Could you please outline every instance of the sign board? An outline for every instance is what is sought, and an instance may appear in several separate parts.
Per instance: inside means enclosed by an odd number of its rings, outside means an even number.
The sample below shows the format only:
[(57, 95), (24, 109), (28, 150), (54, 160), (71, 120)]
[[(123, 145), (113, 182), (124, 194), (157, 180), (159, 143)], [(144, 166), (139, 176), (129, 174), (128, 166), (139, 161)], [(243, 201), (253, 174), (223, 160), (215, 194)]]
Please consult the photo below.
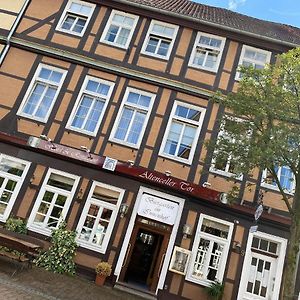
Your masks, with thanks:
[(110, 171), (115, 171), (116, 165), (117, 167), (118, 160), (108, 157), (105, 157), (105, 158), (102, 168)]
[(251, 226), (249, 230), (250, 234), (251, 233), (257, 232), (258, 228), (258, 225), (253, 225), (255, 226)]
[(146, 217), (157, 221), (171, 225), (173, 225), (175, 221), (177, 215), (179, 204), (171, 201), (170, 201), (151, 195), (147, 194), (143, 194), (138, 208), (138, 215)]
[(263, 206), (261, 203), (257, 208), (254, 215), (255, 219), (256, 222), (260, 217), (263, 211)]

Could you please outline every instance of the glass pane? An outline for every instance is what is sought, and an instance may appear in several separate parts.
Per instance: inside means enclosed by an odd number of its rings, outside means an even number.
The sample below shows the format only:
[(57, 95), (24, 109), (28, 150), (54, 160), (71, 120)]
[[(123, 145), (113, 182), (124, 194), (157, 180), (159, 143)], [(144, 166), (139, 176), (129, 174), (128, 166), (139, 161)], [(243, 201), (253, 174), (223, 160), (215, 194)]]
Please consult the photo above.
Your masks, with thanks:
[(122, 28), (119, 34), (116, 43), (117, 41), (117, 44), (125, 46), (124, 45), (126, 44), (128, 37), (130, 33), (130, 30), (128, 29)]
[(1, 196), (0, 201), (3, 202), (8, 203), (11, 198), (12, 194), (12, 193), (7, 191), (3, 191)]
[(167, 56), (169, 47), (170, 46), (170, 42), (168, 41), (161, 41), (161, 43), (157, 52), (157, 54), (163, 56)]
[(57, 83), (58, 85), (61, 80), (63, 74), (59, 72), (55, 71), (52, 71), (50, 78), (50, 80)]
[(52, 200), (54, 196), (54, 193), (52, 192), (46, 191), (43, 197), (42, 201), (49, 202), (47, 203), (51, 203)]
[(125, 137), (129, 127), (134, 111), (134, 110), (126, 108), (125, 107), (122, 113), (120, 121), (118, 125), (117, 132), (116, 130), (115, 138), (121, 140), (125, 140)]
[(65, 176), (53, 173), (52, 173), (49, 178), (47, 184), (64, 190), (71, 191), (74, 184), (75, 180), (71, 178), (69, 178)]
[(209, 259), (208, 254), (209, 249), (210, 245), (210, 241), (205, 239), (201, 238), (199, 243), (195, 259), (194, 264), (193, 272), (193, 276), (197, 277), (201, 279), (206, 277), (206, 274), (204, 274), (204, 267), (207, 263)]
[[(25, 164), (24, 164), (14, 161), (4, 158), (2, 158), (0, 164), (0, 171), (4, 172), (18, 176), (22, 176), (23, 172), (25, 168)], [(0, 185), (1, 187), (1, 183)]]
[(112, 210), (111, 209), (103, 208), (102, 215), (101, 213), (101, 218), (102, 220), (106, 220), (109, 221), (111, 217), (112, 213)]
[(45, 219), (45, 215), (44, 215), (37, 213), (34, 220), (34, 223), (43, 223)]
[(40, 207), (39, 205), (38, 212), (39, 214), (43, 214), (46, 215), (50, 206), (50, 204), (43, 202), (41, 202)]
[(95, 218), (98, 214), (99, 210), (99, 206), (92, 204), (91, 203), (88, 213), (88, 215), (93, 216), (95, 216)]
[(52, 228), (56, 228), (58, 226), (58, 222), (59, 220), (55, 218), (49, 218), (48, 223), (47, 221), (47, 226)]
[(94, 92), (97, 92), (97, 90), (99, 83), (95, 81), (91, 80), (88, 80), (87, 86), (86, 89), (87, 90)]
[(211, 220), (204, 218), (202, 223), (201, 230), (202, 231), (222, 238), (227, 238), (228, 236), (229, 230), (229, 226), (216, 221)]
[(9, 191), (14, 191), (15, 188), (17, 184), (17, 182), (12, 180), (8, 180), (7, 185), (6, 183), (5, 189)]
[(78, 19), (73, 29), (74, 32), (81, 33), (83, 30), (86, 23), (86, 19), (79, 18), (81, 19)]
[(64, 206), (67, 199), (67, 197), (62, 195), (58, 195), (56, 200), (55, 205)]
[(159, 41), (157, 38), (151, 37), (150, 38), (148, 44), (145, 50), (147, 52), (151, 53), (155, 53), (156, 51), (157, 46)]
[(76, 19), (75, 17), (71, 16), (67, 16), (63, 23), (61, 27), (63, 28), (61, 29), (70, 30), (72, 26)]
[(92, 229), (94, 225), (95, 221), (95, 218), (90, 216), (87, 216), (84, 224), (84, 227)]
[(0, 202), (0, 215), (3, 215), (5, 212), (7, 205), (3, 203)]
[[(118, 200), (119, 196), (119, 193), (120, 192), (105, 188), (101, 186), (96, 186), (93, 193), (93, 198), (96, 199), (107, 202), (112, 204), (116, 204)], [(92, 208), (93, 207), (97, 207), (91, 205), (91, 210)], [(97, 214), (98, 212), (98, 206), (97, 208)], [(92, 215), (90, 212), (88, 213)], [(95, 215), (97, 215), (96, 213)]]
[(0, 189), (4, 181), (4, 178), (2, 177), (0, 177)]
[(119, 28), (119, 26), (113, 25), (111, 25), (106, 35), (105, 40), (110, 42), (114, 42), (116, 38)]

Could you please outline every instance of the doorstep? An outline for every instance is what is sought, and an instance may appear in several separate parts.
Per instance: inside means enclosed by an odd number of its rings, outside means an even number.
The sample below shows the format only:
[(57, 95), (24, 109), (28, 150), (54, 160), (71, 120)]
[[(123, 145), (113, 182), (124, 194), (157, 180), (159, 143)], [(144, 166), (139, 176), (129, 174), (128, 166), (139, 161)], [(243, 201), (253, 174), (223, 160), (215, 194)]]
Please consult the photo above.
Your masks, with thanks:
[(116, 283), (113, 288), (121, 291), (126, 292), (130, 294), (138, 296), (145, 299), (152, 300), (157, 300), (157, 296), (155, 294), (148, 291), (143, 290), (135, 288), (135, 287), (126, 283), (122, 283), (118, 282), (120, 283)]

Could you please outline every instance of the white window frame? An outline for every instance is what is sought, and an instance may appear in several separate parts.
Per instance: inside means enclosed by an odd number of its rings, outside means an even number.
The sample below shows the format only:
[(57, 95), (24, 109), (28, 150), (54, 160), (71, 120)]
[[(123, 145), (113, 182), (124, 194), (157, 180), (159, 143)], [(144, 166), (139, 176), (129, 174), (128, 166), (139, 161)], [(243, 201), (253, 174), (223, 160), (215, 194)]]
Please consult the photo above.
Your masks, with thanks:
[[(67, 73), (67, 70), (62, 69), (44, 64), (39, 64), (39, 65), (33, 77), (25, 95), (19, 108), (17, 112), (17, 115), (38, 121), (44, 123), (46, 123), (50, 115), (54, 105), (60, 92), (62, 86)], [(44, 118), (37, 117), (29, 114), (26, 114), (23, 110), (33, 91), (37, 83), (44, 84), (48, 86), (53, 86), (57, 87), (57, 89), (52, 102), (47, 113)], [(43, 67), (49, 70), (58, 72), (62, 74), (62, 76), (59, 84), (49, 80), (43, 79), (39, 77), (39, 74)], [(39, 104), (43, 98), (42, 96), (40, 100), (39, 98)], [(40, 105), (38, 105), (35, 110), (36, 111), (39, 106)]]
[[(162, 22), (156, 20), (152, 20), (142, 47), (141, 52), (143, 54), (166, 60), (168, 60), (172, 51), (179, 27), (179, 26), (168, 23)], [(169, 47), (168, 52), (166, 56), (160, 55), (155, 53), (147, 52), (146, 49), (151, 36), (152, 34), (153, 36), (152, 30), (155, 25), (160, 25), (169, 27), (175, 30), (172, 37), (165, 35), (161, 34), (158, 38), (163, 39), (171, 40)]]
[(245, 300), (270, 299), (267, 297), (254, 296), (248, 295), (243, 295), (248, 292), (246, 292), (247, 279), (247, 275), (249, 274), (252, 256), (251, 252), (251, 248), (253, 237), (256, 237), (268, 240), (275, 243), (279, 244), (279, 251), (277, 260), (276, 273), (274, 277), (275, 279), (273, 290), (272, 300), (279, 300), (279, 295), (283, 270), (286, 251), (287, 245), (287, 240), (283, 238), (262, 232), (258, 231), (254, 233), (249, 233), (248, 240), (245, 253), (240, 283), (238, 296), (237, 299)]
[[(198, 32), (192, 52), (188, 65), (192, 67), (209, 71), (213, 72), (217, 72), (218, 71), (220, 62), (222, 57), (225, 44), (226, 38), (202, 32)], [(205, 62), (208, 55), (208, 51), (219, 51), (218, 57), (214, 68), (210, 68), (205, 66), (199, 65), (194, 63), (194, 59), (197, 52), (197, 48), (205, 48), (206, 49)], [(217, 39), (221, 41), (221, 43), (220, 48), (202, 44), (200, 44), (200, 40), (201, 36)]]
[[(75, 175), (58, 170), (51, 168), (49, 168), (43, 182), (39, 192), (28, 220), (27, 227), (30, 230), (47, 236), (51, 236), (52, 230), (45, 225), (41, 226), (34, 223), (35, 218), (45, 192), (50, 191), (67, 197), (66, 201), (63, 208), (60, 220), (58, 224), (64, 220), (65, 220), (67, 214), (73, 198), (79, 182), (80, 177)], [(47, 183), (49, 179), (51, 174), (55, 174), (63, 176), (74, 179), (74, 184), (71, 191), (62, 190), (53, 186), (48, 186)], [(51, 202), (49, 212), (48, 210), (47, 215), (52, 212), (52, 209), (55, 203)]]
[[(275, 185), (268, 183), (265, 180), (268, 174), (268, 173), (267, 169), (264, 169), (262, 175), (261, 187), (263, 187), (271, 190), (278, 191), (279, 191), (277, 184)], [(286, 194), (294, 194), (295, 188), (295, 183), (296, 185), (295, 178), (293, 178), (292, 189), (290, 190), (288, 190), (284, 187), (282, 187)], [(278, 169), (277, 176), (280, 181), (282, 167), (281, 165)]]
[[(125, 93), (115, 121), (109, 140), (110, 141), (114, 142), (131, 147), (137, 149), (139, 148), (143, 138), (145, 130), (147, 126), (148, 122), (152, 109), (156, 95), (151, 93), (140, 90), (134, 88), (128, 87)], [(142, 130), (141, 131), (138, 142), (136, 144), (130, 143), (124, 140), (120, 140), (114, 137), (117, 131), (119, 123), (120, 123), (124, 107), (129, 107), (135, 110), (136, 111), (141, 111), (146, 112), (146, 115)], [(145, 107), (140, 106), (136, 104), (131, 103), (127, 103), (127, 100), (130, 92), (137, 93), (141, 95), (147, 96), (151, 98), (150, 104), (148, 109), (146, 111)], [(129, 129), (126, 134), (127, 137), (129, 131)], [(130, 129), (132, 124), (132, 122), (129, 127)]]
[[(266, 55), (266, 60), (264, 66), (269, 63), (270, 63), (271, 56), (271, 52), (266, 50), (261, 49), (246, 45), (243, 45), (239, 61), (238, 66), (238, 67), (244, 65), (242, 64), (245, 58), (244, 57), (246, 50), (250, 50), (252, 51), (259, 52)], [(248, 58), (246, 58), (247, 61), (251, 63), (256, 63), (261, 64), (261, 62), (256, 60), (252, 60)], [(235, 80), (240, 81), (241, 79), (240, 74), (241, 73), (237, 71), (236, 73)]]
[[(3, 158), (4, 159), (10, 160), (13, 162), (20, 163), (25, 165), (22, 176), (18, 176), (4, 172), (0, 171), (0, 176), (3, 177), (7, 178), (8, 180), (12, 180), (17, 182), (17, 183), (10, 199), (3, 214), (4, 215), (0, 215), (0, 221), (2, 222), (6, 222), (9, 217), (10, 214), (16, 199), (18, 195), (22, 185), (28, 172), (31, 162), (30, 162), (14, 157), (3, 154), (0, 153), (0, 165)], [(0, 189), (1, 195), (2, 193), (4, 188), (4, 184)]]
[[(189, 164), (191, 164), (193, 160), (194, 155), (203, 123), (206, 111), (206, 109), (204, 108), (187, 103), (176, 100), (175, 99), (173, 106), (165, 132), (159, 153), (160, 156), (164, 157), (181, 162)], [(167, 140), (172, 123), (173, 120), (176, 120), (184, 124), (188, 124), (190, 125), (197, 126), (197, 129), (194, 138), (193, 145), (192, 143), (190, 154), (188, 159), (182, 158), (172, 155), (165, 153), (164, 150)], [(177, 116), (175, 116), (175, 114), (177, 106), (182, 106), (187, 108), (196, 110), (200, 112), (200, 116), (199, 121), (195, 121)]]
[[(99, 182), (94, 181), (88, 195), (87, 200), (81, 214), (77, 227), (76, 231), (78, 232), (77, 238), (76, 240), (78, 245), (91, 250), (104, 254), (106, 251), (118, 214), (120, 205), (124, 196), (125, 190), (117, 187)], [(111, 217), (103, 242), (101, 246), (79, 239), (80, 233), (89, 210), (91, 204), (94, 204), (103, 208), (109, 209), (113, 211)], [(118, 200), (116, 205), (97, 199), (97, 200), (92, 198), (94, 190), (97, 186), (112, 190), (113, 191), (119, 192)], [(99, 221), (99, 214), (96, 219), (96, 222)]]
[[(66, 126), (67, 129), (85, 134), (91, 136), (95, 137), (96, 136), (103, 118), (104, 114), (106, 110), (115, 84), (112, 82), (94, 77), (87, 75), (84, 81), (77, 98)], [(105, 103), (103, 107), (102, 111), (94, 131), (93, 132), (83, 129), (72, 126), (72, 123), (84, 95), (87, 95), (91, 97), (100, 99), (104, 101)], [(104, 84), (109, 86), (109, 90), (107, 95), (106, 96), (87, 90), (86, 89), (86, 88), (89, 81), (90, 80), (94, 81), (100, 84)], [(91, 107), (90, 108), (88, 114), (90, 113)], [(84, 123), (85, 125), (86, 121), (86, 119)]]
[[(139, 18), (139, 16), (120, 11), (116, 10), (112, 10), (111, 14), (104, 29), (103, 33), (100, 39), (100, 42), (107, 44), (124, 49), (128, 49), (131, 40)], [(118, 31), (117, 36), (119, 35), (122, 28), (126, 28), (126, 29), (130, 30), (130, 32), (126, 42), (124, 46), (115, 42), (111, 42), (105, 39), (106, 36), (111, 25), (113, 25), (114, 23), (116, 26), (120, 26)], [(124, 24), (117, 23), (113, 21), (113, 18), (116, 14), (131, 18), (133, 19), (133, 23), (132, 27), (128, 25)]]
[[(84, 34), (91, 18), (93, 13), (96, 6), (97, 5), (88, 2), (77, 0), (69, 0), (62, 14), (55, 30), (77, 36), (82, 37)], [(84, 27), (81, 33), (75, 32), (71, 30), (63, 29), (62, 26), (64, 22), (64, 21), (68, 15), (72, 15), (72, 13), (73, 12), (69, 11), (72, 4), (73, 3), (75, 3), (81, 5), (88, 6), (92, 9), (91, 10), (89, 14), (78, 14), (79, 18), (80, 17), (86, 18), (86, 22)]]
[[(192, 282), (205, 286), (209, 286), (213, 281), (206, 279), (198, 279), (192, 276), (193, 270), (198, 248), (199, 243), (201, 238), (209, 239), (211, 241), (215, 241), (224, 244), (224, 251), (222, 255), (221, 261), (219, 264), (220, 267), (217, 273), (218, 278), (216, 279), (220, 282), (224, 281), (223, 280), (224, 274), (228, 257), (229, 250), (233, 232), (234, 224), (230, 222), (207, 215), (201, 213), (200, 216), (191, 252), (191, 255), (187, 272), (185, 279)], [(213, 221), (229, 226), (228, 235), (227, 239), (215, 236), (201, 231), (202, 223), (203, 223), (203, 219), (207, 219)]]

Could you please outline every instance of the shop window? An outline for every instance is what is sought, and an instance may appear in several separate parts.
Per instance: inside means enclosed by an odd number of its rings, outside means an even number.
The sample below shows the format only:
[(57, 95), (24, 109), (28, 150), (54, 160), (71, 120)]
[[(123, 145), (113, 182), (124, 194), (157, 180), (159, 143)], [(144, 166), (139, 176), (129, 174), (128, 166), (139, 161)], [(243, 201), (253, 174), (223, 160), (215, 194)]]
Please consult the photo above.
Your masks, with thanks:
[(214, 281), (222, 282), (226, 265), (233, 227), (232, 223), (201, 214), (192, 250), (192, 254), (189, 265), (186, 280), (208, 286)]
[(280, 288), (287, 240), (260, 232), (255, 233), (250, 233), (247, 245), (240, 286), (238, 299), (278, 299)]
[(67, 128), (76, 131), (84, 133), (89, 135), (96, 136), (98, 130), (101, 122), (109, 100), (113, 89), (114, 83), (98, 79), (93, 77), (87, 76), (84, 82), (68, 122), (67, 124)]
[(80, 246), (102, 253), (105, 253), (113, 228), (124, 193), (124, 190), (105, 184), (94, 182), (83, 210), (76, 231), (78, 232), (77, 241)]
[(66, 75), (67, 71), (61, 69), (46, 65), (40, 64), (31, 82), (23, 100), (17, 114), (21, 116), (27, 117), (41, 122), (47, 122), (49, 116), (53, 107)]
[(75, 0), (72, 0), (68, 2), (66, 7), (58, 23), (56, 30), (66, 32), (75, 35), (79, 36), (83, 36), (95, 8), (95, 5), (87, 2)]
[(73, 175), (53, 169), (49, 169), (41, 188), (28, 221), (28, 228), (33, 231), (50, 236), (52, 230), (58, 228), (61, 221), (65, 219), (79, 180), (78, 176)]
[(110, 139), (111, 141), (115, 141), (135, 148), (138, 148), (141, 142), (147, 123), (151, 110), (154, 101), (155, 95), (145, 92), (131, 88), (127, 88), (126, 92), (119, 111)]
[(164, 59), (169, 59), (169, 58), (177, 33), (179, 27), (174, 25), (153, 20), (152, 20), (151, 24), (144, 42), (141, 53), (153, 56)]
[[(239, 62), (239, 65), (246, 66), (244, 67), (249, 67), (251, 66), (256, 69), (262, 69), (264, 68), (266, 64), (270, 62), (271, 54), (271, 52), (256, 48), (245, 45), (243, 45), (243, 46)], [(242, 77), (242, 73), (238, 72), (237, 71), (235, 80), (240, 80)]]
[(168, 157), (182, 162), (191, 163), (192, 161), (195, 150), (198, 140), (205, 113), (205, 109), (184, 103), (179, 102), (175, 101), (169, 120), (166, 131), (159, 154), (162, 156)]
[(225, 42), (225, 38), (200, 32), (198, 32), (195, 43), (189, 63), (189, 65), (193, 67), (210, 71), (217, 72), (220, 62)]
[(126, 13), (119, 11), (113, 10), (107, 23), (101, 38), (100, 42), (106, 43), (114, 46), (122, 48), (127, 49), (129, 45), (131, 39), (136, 25), (138, 20), (138, 16)]
[(17, 197), (21, 187), (30, 165), (30, 162), (18, 159), (14, 157), (8, 156), (0, 153), (0, 221), (5, 222), (8, 218), (10, 214), (12, 208)]

